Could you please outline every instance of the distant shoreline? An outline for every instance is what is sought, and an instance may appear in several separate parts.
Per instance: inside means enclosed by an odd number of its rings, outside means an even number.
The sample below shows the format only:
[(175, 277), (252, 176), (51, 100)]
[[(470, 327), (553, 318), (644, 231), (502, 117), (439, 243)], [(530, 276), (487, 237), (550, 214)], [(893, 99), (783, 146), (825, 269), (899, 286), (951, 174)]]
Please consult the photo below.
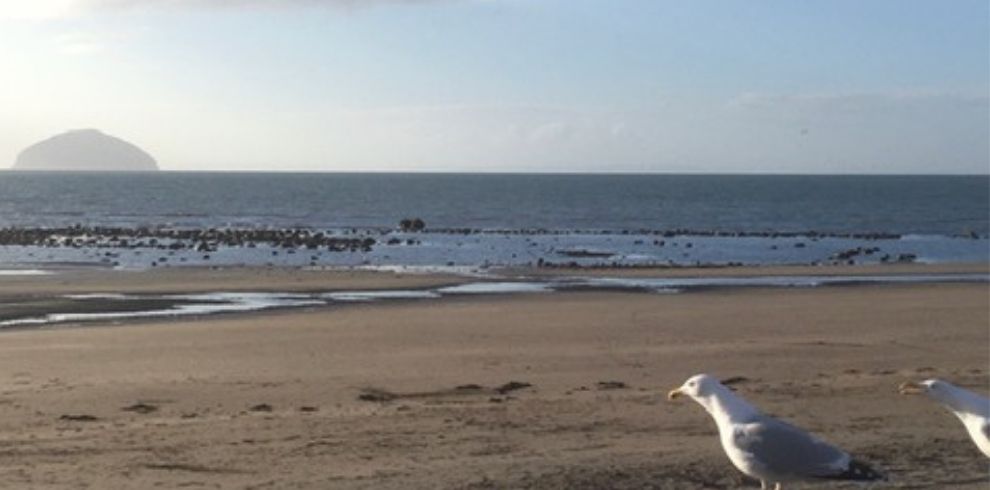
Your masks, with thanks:
[(0, 331), (115, 322), (130, 323), (232, 314), (252, 314), (266, 311), (336, 307), (370, 303), (384, 305), (397, 302), (449, 300), (459, 297), (582, 292), (668, 294), (702, 292), (711, 290), (780, 289), (861, 286), (918, 286), (936, 284), (990, 284), (990, 263), (945, 266), (765, 267), (654, 269), (579, 269), (549, 273), (544, 269), (505, 269), (474, 276), (458, 276), (438, 273), (422, 274), (344, 270), (314, 270), (249, 268), (214, 269), (194, 268), (139, 272), (72, 269), (49, 275), (14, 275), (0, 286)]
[(329, 170), (320, 171), (314, 170), (267, 170), (263, 171), (239, 169), (224, 170), (216, 169), (201, 170), (160, 168), (156, 170), (72, 170), (17, 169), (12, 166), (0, 169), (0, 172), (23, 173), (79, 174), (98, 173), (112, 174), (117, 173), (177, 174), (260, 175), (363, 175), (428, 176), (522, 176), (573, 177), (646, 176), (698, 177), (804, 177), (867, 178), (871, 177), (886, 178), (940, 177), (983, 178), (990, 179), (990, 174), (958, 173), (756, 173), (732, 173), (712, 172), (704, 173), (682, 172), (617, 172), (595, 171), (583, 172), (563, 171), (559, 172), (539, 171), (528, 172), (520, 171), (439, 171), (423, 170), (419, 171), (367, 170), (363, 171)]

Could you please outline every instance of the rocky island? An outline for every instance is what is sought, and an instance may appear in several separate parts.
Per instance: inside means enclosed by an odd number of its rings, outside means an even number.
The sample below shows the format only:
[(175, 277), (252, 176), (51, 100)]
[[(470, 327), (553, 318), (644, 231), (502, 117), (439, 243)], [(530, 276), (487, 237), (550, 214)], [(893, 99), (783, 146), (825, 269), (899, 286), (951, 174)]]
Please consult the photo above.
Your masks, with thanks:
[(103, 133), (95, 129), (83, 129), (65, 132), (30, 146), (20, 153), (13, 167), (16, 170), (75, 171), (158, 171), (158, 165), (153, 157), (135, 145), (121, 139)]

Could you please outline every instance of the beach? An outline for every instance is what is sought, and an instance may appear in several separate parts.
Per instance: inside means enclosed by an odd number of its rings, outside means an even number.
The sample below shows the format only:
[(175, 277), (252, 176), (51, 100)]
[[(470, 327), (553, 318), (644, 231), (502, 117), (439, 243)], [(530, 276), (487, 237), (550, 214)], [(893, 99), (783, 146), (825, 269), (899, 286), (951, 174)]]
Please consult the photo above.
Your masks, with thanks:
[[(988, 464), (951, 414), (927, 399), (896, 394), (902, 381), (939, 377), (986, 394), (990, 353), (990, 298), (986, 282), (855, 285), (805, 288), (712, 288), (677, 294), (596, 289), (326, 305), (207, 316), (96, 322), (0, 332), (0, 486), (12, 488), (686, 488), (745, 488), (759, 485), (740, 476), (722, 452), (711, 417), (692, 401), (667, 402), (665, 393), (699, 371), (734, 380), (737, 392), (767, 412), (807, 429), (888, 473), (888, 488), (987, 488)], [(4, 299), (85, 293), (360, 290), (424, 288), (464, 281), (448, 275), (252, 268), (222, 271), (195, 268), (148, 272), (87, 271), (3, 279), (0, 294)], [(717, 269), (719, 275), (799, 274), (803, 270)], [(948, 266), (952, 272), (987, 273), (986, 265)], [(679, 269), (651, 274), (712, 274), (717, 272)], [(908, 272), (945, 270), (915, 264)], [(618, 275), (645, 275), (645, 271), (612, 271)], [(785, 488), (816, 488), (810, 483)]]
[(0, 0), (0, 218), (0, 490), (635, 490), (990, 489), (990, 22), (990, 2), (752, 2), (401, 0)]

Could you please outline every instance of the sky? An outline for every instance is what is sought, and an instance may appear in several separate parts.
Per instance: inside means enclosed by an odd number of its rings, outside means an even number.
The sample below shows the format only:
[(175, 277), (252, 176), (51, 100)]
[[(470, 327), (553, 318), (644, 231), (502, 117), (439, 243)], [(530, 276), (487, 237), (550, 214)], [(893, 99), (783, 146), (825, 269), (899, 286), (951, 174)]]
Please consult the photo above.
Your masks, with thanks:
[(0, 168), (11, 164), (26, 146), (69, 129), (96, 128), (147, 149), (165, 170), (268, 171), (651, 172), (678, 173), (990, 173), (990, 1), (832, 0), (825, 2), (767, 0), (0, 0)]

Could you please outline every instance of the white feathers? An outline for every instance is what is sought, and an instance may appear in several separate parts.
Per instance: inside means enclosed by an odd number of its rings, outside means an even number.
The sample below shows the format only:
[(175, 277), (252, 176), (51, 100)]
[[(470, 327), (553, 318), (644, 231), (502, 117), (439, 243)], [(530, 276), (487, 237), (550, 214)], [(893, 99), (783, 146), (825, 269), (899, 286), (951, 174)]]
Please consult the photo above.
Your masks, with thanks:
[(830, 479), (871, 480), (882, 479), (881, 475), (863, 464), (855, 461), (845, 452), (818, 439), (804, 431), (787, 423), (763, 414), (755, 407), (739, 397), (713, 377), (702, 374), (688, 379), (681, 387), (670, 392), (670, 399), (683, 394), (692, 398), (708, 411), (718, 426), (722, 447), (733, 464), (742, 472), (761, 481), (765, 487), (768, 482)]
[(942, 380), (936, 379), (931, 379), (916, 383), (906, 383), (901, 386), (901, 393), (911, 393), (920, 392), (939, 402), (959, 418), (965, 427), (971, 438), (983, 454), (990, 458), (990, 399), (986, 398)]

